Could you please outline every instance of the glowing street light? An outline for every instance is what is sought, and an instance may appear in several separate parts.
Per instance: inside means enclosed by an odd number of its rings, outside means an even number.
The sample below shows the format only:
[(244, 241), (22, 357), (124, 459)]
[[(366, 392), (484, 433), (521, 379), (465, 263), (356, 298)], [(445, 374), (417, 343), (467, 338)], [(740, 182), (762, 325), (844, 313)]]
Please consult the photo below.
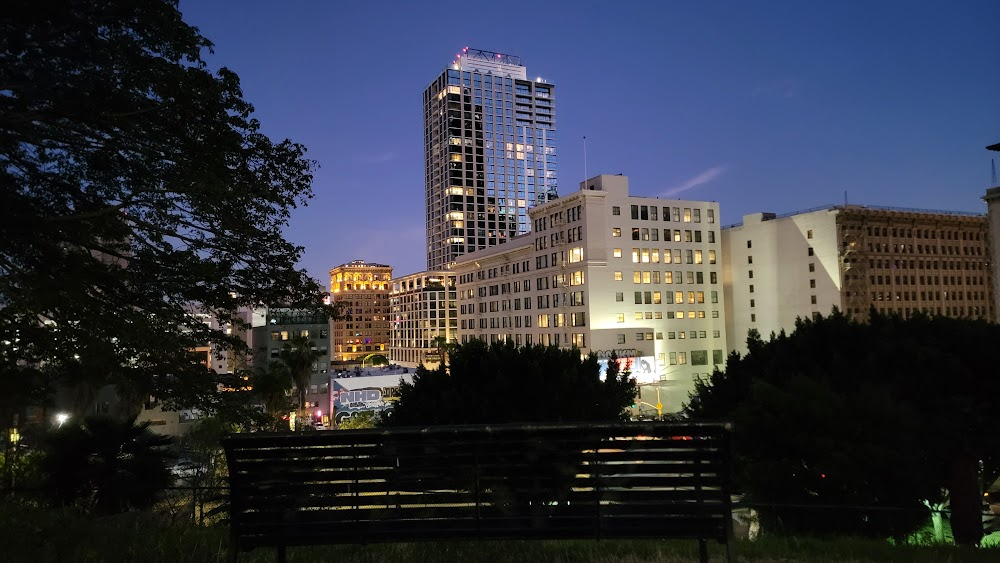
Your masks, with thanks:
[(58, 413), (54, 416), (58, 427), (60, 427), (70, 418), (69, 414), (65, 413)]

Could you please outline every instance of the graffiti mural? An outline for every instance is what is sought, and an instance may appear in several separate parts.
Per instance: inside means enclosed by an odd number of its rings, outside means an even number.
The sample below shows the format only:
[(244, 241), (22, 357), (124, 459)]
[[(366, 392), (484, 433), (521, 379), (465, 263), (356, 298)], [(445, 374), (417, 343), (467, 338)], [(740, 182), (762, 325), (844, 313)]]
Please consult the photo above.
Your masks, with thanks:
[(400, 380), (412, 384), (412, 374), (393, 374), (344, 378), (331, 378), (331, 405), (330, 410), (333, 414), (335, 423), (339, 425), (345, 420), (364, 412), (372, 412), (386, 416), (391, 416), (394, 404), (399, 399), (399, 390)]

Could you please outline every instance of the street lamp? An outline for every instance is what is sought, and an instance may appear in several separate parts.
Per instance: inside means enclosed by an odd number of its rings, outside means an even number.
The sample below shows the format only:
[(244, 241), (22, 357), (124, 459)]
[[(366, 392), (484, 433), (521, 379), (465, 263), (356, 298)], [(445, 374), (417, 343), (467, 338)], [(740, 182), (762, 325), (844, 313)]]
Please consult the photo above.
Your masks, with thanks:
[(57, 413), (55, 416), (57, 427), (61, 427), (70, 417), (68, 413)]

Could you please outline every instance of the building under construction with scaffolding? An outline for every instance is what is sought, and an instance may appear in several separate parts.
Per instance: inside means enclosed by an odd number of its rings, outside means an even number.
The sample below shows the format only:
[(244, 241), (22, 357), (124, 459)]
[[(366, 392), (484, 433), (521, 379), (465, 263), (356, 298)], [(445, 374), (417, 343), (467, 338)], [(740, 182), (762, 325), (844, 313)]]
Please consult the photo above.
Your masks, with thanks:
[(865, 321), (872, 310), (909, 316), (918, 312), (934, 315), (996, 320), (996, 312), (992, 297), (988, 221), (984, 214), (854, 205), (831, 205), (788, 214), (758, 213), (745, 216), (743, 223), (723, 228), (722, 237), (729, 348), (745, 352), (747, 331), (754, 328), (766, 339), (772, 332), (793, 331), (796, 318), (830, 313), (833, 307)]

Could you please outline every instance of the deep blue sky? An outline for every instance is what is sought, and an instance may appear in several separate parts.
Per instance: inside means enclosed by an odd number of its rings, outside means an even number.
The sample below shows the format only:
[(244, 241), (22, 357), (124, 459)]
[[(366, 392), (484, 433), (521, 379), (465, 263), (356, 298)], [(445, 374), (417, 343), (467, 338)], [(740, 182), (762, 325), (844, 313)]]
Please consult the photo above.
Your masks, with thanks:
[(743, 214), (761, 211), (785, 212), (843, 201), (845, 189), (851, 203), (985, 212), (981, 198), (990, 181), (990, 154), (983, 147), (1000, 141), (1000, 0), (885, 1), (688, 1), (446, 2), (181, 0), (184, 17), (217, 45), (208, 64), (236, 70), (267, 134), (304, 143), (319, 166), (311, 205), (294, 213), (287, 237), (306, 249), (303, 265), (326, 285), (330, 267), (355, 259), (391, 264), (398, 276), (425, 268), (424, 200), (421, 93), (464, 46), (520, 55), (530, 77), (541, 76), (556, 86), (560, 192), (575, 191), (584, 174), (582, 137), (587, 136), (587, 173), (626, 173), (633, 194), (652, 196), (673, 192), (682, 198), (720, 201), (723, 224), (740, 221)]

